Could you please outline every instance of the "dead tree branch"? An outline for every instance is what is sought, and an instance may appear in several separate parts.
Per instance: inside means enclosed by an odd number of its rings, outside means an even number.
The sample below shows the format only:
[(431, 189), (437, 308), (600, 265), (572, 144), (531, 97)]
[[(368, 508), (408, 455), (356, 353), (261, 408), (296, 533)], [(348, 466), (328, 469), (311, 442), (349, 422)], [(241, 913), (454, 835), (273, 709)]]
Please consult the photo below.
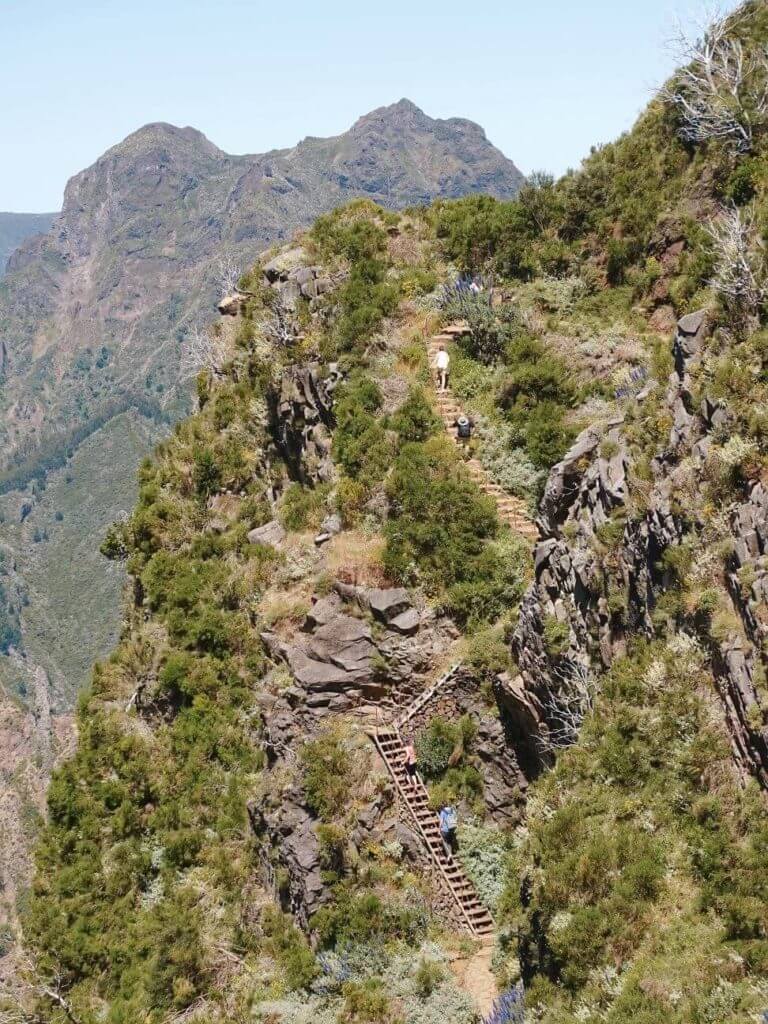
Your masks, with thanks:
[(745, 330), (755, 323), (766, 296), (763, 244), (755, 225), (753, 212), (732, 206), (724, 209), (718, 217), (706, 226), (715, 260), (715, 270), (709, 285), (722, 300), (732, 319), (732, 327), (737, 330)]
[(212, 328), (204, 330), (195, 325), (186, 335), (182, 344), (181, 374), (184, 380), (195, 376), (202, 370), (210, 370), (215, 376), (222, 376), (224, 367), (232, 355), (226, 338)]
[(44, 1024), (46, 1018), (40, 1015), (36, 1008), (42, 1001), (46, 1001), (62, 1012), (69, 1024), (81, 1024), (65, 994), (65, 979), (64, 972), (55, 966), (44, 970), (29, 953), (22, 953), (17, 956), (13, 978), (0, 981), (0, 1024)]
[(733, 34), (739, 19), (727, 16), (719, 10), (713, 10), (700, 35), (694, 37), (679, 25), (671, 45), (676, 58), (683, 66), (659, 94), (676, 110), (679, 118), (679, 134), (685, 141), (696, 143), (720, 139), (740, 153), (752, 150), (755, 131), (765, 123), (768, 112), (768, 55), (764, 47), (751, 54), (747, 53), (742, 42)]
[(543, 753), (553, 755), (559, 750), (572, 745), (577, 741), (583, 721), (593, 709), (597, 691), (597, 684), (589, 668), (581, 663), (569, 663), (567, 668), (554, 668), (553, 675), (559, 684), (557, 692), (548, 691), (542, 705), (547, 726), (547, 732), (539, 737), (538, 742)]
[(290, 311), (282, 303), (276, 302), (273, 309), (267, 309), (255, 322), (256, 332), (272, 345), (278, 348), (286, 348), (293, 344), (297, 336), (295, 320)]

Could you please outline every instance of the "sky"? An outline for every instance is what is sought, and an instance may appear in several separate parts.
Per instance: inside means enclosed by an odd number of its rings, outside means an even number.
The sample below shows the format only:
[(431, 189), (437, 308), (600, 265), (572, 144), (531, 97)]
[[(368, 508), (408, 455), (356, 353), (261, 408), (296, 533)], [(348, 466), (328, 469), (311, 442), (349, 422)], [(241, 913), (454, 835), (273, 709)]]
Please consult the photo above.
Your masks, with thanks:
[(503, 0), (454, 3), (449, 0), (388, 0), (384, 3), (289, 0), (35, 0), (0, 0), (0, 211), (45, 212), (60, 209), (65, 181), (135, 129), (152, 120), (194, 126), (227, 153), (253, 153), (295, 145), (302, 137), (340, 134), (365, 112), (407, 96), (432, 117), (467, 117), (481, 124), (491, 140), (526, 173), (541, 168), (558, 174), (577, 166), (593, 145), (609, 141), (629, 127), (673, 66), (667, 41), (676, 14), (692, 13), (680, 0)]

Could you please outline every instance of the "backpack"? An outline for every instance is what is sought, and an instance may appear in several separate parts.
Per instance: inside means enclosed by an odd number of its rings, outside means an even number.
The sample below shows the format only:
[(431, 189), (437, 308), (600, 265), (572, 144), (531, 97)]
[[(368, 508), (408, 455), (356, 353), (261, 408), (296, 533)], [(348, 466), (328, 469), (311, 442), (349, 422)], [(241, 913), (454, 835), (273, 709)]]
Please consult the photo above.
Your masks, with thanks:
[(458, 823), (456, 810), (452, 807), (446, 807), (443, 813), (443, 829), (446, 831), (452, 831), (456, 829)]
[(458, 436), (462, 438), (469, 438), (471, 433), (471, 423), (466, 417), (462, 416), (457, 420)]

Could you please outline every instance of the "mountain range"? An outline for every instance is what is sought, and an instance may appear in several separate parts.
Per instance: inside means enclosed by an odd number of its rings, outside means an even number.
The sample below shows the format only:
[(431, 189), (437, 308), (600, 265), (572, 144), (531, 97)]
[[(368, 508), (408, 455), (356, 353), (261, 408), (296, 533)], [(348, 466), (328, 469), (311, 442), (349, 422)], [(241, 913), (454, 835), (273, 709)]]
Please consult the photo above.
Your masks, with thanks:
[[(504, 199), (515, 195), (523, 178), (518, 168), (489, 143), (480, 127), (465, 119), (433, 120), (407, 99), (362, 116), (348, 132), (333, 138), (308, 137), (291, 149), (247, 156), (226, 155), (195, 129), (152, 123), (131, 134), (67, 184), (62, 211), (47, 233), (28, 239), (12, 256), (0, 290), (0, 433), (6, 460), (0, 475), (0, 504), (5, 520), (0, 536), (9, 556), (5, 559), (3, 646), (30, 654), (30, 671), (42, 664), (65, 705), (84, 680), (91, 661), (113, 643), (117, 623), (120, 574), (106, 575), (95, 551), (100, 530), (133, 500), (135, 469), (143, 453), (187, 408), (187, 382), (180, 382), (183, 344), (189, 331), (210, 317), (226, 277), (250, 264), (257, 253), (354, 196), (365, 196), (394, 209), (481, 191)], [(6, 660), (2, 676), (10, 689), (20, 690), (19, 662)]]
[(48, 231), (56, 215), (52, 213), (45, 213), (37, 214), (0, 212), (0, 277), (4, 275), (7, 262), (12, 253), (30, 236)]

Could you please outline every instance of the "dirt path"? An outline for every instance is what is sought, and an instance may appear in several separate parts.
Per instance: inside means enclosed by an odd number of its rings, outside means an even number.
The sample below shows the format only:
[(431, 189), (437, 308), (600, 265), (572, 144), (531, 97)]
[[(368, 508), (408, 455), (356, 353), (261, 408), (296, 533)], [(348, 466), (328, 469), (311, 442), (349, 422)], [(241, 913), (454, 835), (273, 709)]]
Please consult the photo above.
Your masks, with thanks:
[(451, 964), (451, 970), (459, 987), (473, 999), (482, 1017), (489, 1014), (498, 995), (495, 978), (491, 969), (491, 963), (493, 948), (493, 940), (489, 939), (472, 955), (455, 959)]

